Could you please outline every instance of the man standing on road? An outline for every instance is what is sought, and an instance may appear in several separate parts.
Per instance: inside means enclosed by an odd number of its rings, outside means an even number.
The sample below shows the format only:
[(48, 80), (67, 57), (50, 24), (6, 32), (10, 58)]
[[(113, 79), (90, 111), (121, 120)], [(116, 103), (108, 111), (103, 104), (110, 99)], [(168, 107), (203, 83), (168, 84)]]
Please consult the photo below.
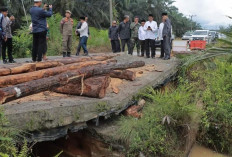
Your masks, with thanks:
[(164, 58), (164, 49), (163, 36), (161, 35), (163, 35), (162, 31), (163, 33), (164, 23), (164, 19), (162, 19), (162, 24), (161, 22), (159, 26), (158, 37), (161, 43), (161, 53), (160, 58)]
[(138, 32), (138, 36), (141, 48), (141, 57), (144, 57), (145, 47), (146, 32), (144, 29), (144, 26), (146, 21), (144, 20), (142, 20), (141, 23), (141, 25)]
[[(151, 14), (149, 14), (148, 20), (145, 24), (144, 29), (146, 32), (146, 57), (148, 58), (153, 57), (151, 58), (155, 58), (156, 52), (156, 48), (155, 43), (157, 36), (158, 27), (157, 26), (157, 22), (155, 21), (153, 21), (153, 15)], [(151, 52), (150, 54), (150, 50), (151, 48)]]
[(108, 35), (109, 39), (111, 42), (112, 49), (113, 53), (116, 53), (121, 51), (120, 46), (119, 35), (117, 23), (118, 22), (114, 21), (113, 20), (112, 25), (109, 29)]
[(140, 54), (140, 45), (138, 37), (138, 32), (141, 25), (139, 22), (139, 18), (137, 17), (135, 17), (134, 20), (133, 24), (132, 22), (130, 26), (131, 32), (131, 43), (130, 54), (133, 55), (133, 51), (136, 44), (137, 50), (137, 56), (141, 55)]
[(5, 33), (5, 37), (6, 37), (4, 41), (3, 39), (2, 46), (2, 53), (3, 63), (5, 64), (7, 63), (6, 56), (6, 49), (8, 54), (9, 63), (15, 63), (15, 62), (12, 55), (12, 49), (13, 45), (12, 40), (13, 35), (12, 37), (11, 27), (15, 20), (14, 16), (11, 16), (10, 18), (6, 15), (8, 15), (8, 9), (6, 8), (5, 7), (2, 11), (3, 18), (2, 23), (3, 32)]
[[(80, 34), (77, 30), (81, 28), (82, 24), (81, 21), (77, 24), (76, 31), (76, 35), (79, 36), (79, 43), (77, 49), (76, 56), (79, 56), (79, 54), (81, 50), (81, 41), (80, 43), (81, 39), (80, 41), (81, 37), (80, 39)], [(85, 20), (87, 23), (88, 25), (88, 18), (89, 17), (85, 16)], [(88, 28), (88, 35), (90, 39), (90, 35), (89, 26)]]
[(128, 15), (125, 15), (124, 18), (123, 23), (122, 21), (119, 25), (119, 36), (121, 40), (122, 50), (123, 53), (125, 50), (125, 44), (127, 44), (128, 52), (130, 55), (130, 46), (131, 48), (130, 41), (131, 35), (130, 24), (129, 20), (130, 20)]
[(5, 38), (2, 26), (3, 16), (2, 12), (1, 14), (2, 8), (0, 11), (0, 58), (1, 60), (2, 50), (2, 42)]
[(84, 51), (84, 56), (88, 56), (87, 44), (88, 36), (89, 36), (88, 33), (89, 31), (87, 30), (89, 30), (87, 22), (85, 21), (85, 17), (80, 17), (80, 20), (82, 24), (80, 29), (77, 29), (77, 30), (80, 34), (80, 44)]
[(71, 57), (72, 40), (73, 23), (73, 19), (71, 17), (71, 11), (67, 10), (66, 11), (65, 18), (62, 19), (60, 25), (60, 31), (62, 35), (63, 39), (62, 43), (63, 57)]
[(46, 18), (52, 16), (52, 5), (49, 5), (49, 7), (48, 11), (47, 11), (42, 8), (40, 8), (42, 4), (42, 0), (34, 0), (34, 5), (30, 10), (31, 17), (32, 21), (33, 32), (33, 42), (32, 59), (35, 63), (36, 61), (41, 62), (43, 53), (46, 51), (46, 43), (47, 27), (47, 23)]
[(171, 49), (171, 45), (172, 27), (170, 19), (169, 20), (168, 15), (167, 13), (163, 13), (162, 16), (164, 22), (164, 26), (162, 34), (163, 38), (164, 53), (165, 55), (164, 60), (169, 60), (170, 58)]

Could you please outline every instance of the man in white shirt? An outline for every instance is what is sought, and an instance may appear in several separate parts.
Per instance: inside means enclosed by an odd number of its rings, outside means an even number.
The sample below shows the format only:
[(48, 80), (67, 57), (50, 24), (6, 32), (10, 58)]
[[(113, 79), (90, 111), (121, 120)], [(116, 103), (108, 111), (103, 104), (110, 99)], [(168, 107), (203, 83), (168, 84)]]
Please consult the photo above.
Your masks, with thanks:
[(159, 28), (158, 34), (158, 38), (161, 42), (161, 53), (160, 58), (163, 58), (164, 56), (164, 51), (163, 38), (162, 34), (164, 26), (164, 21), (162, 18), (162, 23), (160, 23)]
[(144, 29), (144, 26), (146, 21), (145, 20), (141, 20), (141, 25), (138, 32), (138, 37), (140, 42), (141, 50), (141, 57), (144, 57), (145, 47), (146, 32)]
[(89, 37), (88, 32), (88, 25), (86, 21), (85, 22), (85, 17), (80, 17), (80, 22), (81, 20), (82, 25), (80, 29), (77, 29), (77, 30), (80, 34), (80, 42), (82, 49), (83, 47), (84, 52), (84, 56), (87, 56), (88, 54), (87, 45), (88, 35)]
[[(152, 20), (154, 19), (152, 14), (149, 14), (149, 16), (148, 20), (145, 24), (144, 29), (146, 32), (146, 57), (149, 58), (150, 58), (150, 56), (153, 58), (155, 58), (156, 52), (155, 53), (156, 49), (155, 43), (157, 36), (157, 30), (158, 32), (157, 22)], [(150, 50), (151, 48), (151, 52), (150, 54)]]

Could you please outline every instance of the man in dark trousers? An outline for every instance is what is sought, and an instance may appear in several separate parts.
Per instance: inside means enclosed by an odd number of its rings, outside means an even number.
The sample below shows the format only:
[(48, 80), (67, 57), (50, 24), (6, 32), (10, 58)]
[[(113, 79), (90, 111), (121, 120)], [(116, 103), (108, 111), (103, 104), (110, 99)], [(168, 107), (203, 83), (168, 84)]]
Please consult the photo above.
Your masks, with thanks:
[(171, 34), (172, 28), (172, 27), (170, 19), (169, 20), (168, 15), (167, 13), (163, 13), (162, 16), (164, 22), (164, 26), (162, 34), (163, 38), (164, 53), (165, 55), (164, 60), (168, 60), (170, 59), (171, 47), (171, 40), (172, 32)]
[(152, 14), (149, 14), (148, 20), (145, 24), (144, 29), (146, 32), (146, 57), (148, 58), (153, 57), (151, 58), (155, 58), (156, 52), (156, 48), (155, 44), (158, 33), (157, 34), (158, 29), (157, 22), (152, 19), (154, 19)]
[(3, 16), (2, 12), (1, 14), (2, 8), (0, 11), (0, 57), (1, 59), (2, 51), (2, 42), (4, 39), (5, 38), (2, 26)]
[(114, 21), (113, 20), (112, 25), (109, 29), (108, 34), (109, 39), (111, 42), (112, 49), (113, 53), (116, 53), (121, 51), (120, 46), (119, 35), (117, 23), (118, 22)]
[(30, 10), (31, 17), (32, 21), (33, 32), (33, 42), (32, 59), (35, 63), (36, 61), (41, 62), (43, 53), (46, 51), (46, 43), (47, 27), (47, 23), (46, 18), (52, 16), (52, 5), (49, 5), (49, 7), (48, 11), (45, 11), (42, 7), (41, 9), (42, 1), (43, 0), (34, 0), (34, 5)]
[(130, 54), (133, 55), (133, 51), (136, 44), (137, 50), (137, 56), (141, 55), (140, 54), (140, 44), (138, 36), (138, 32), (141, 25), (139, 22), (139, 17), (135, 17), (134, 20), (133, 24), (132, 22), (130, 26), (131, 32), (131, 43)]
[(6, 49), (7, 51), (9, 62), (10, 63), (15, 63), (15, 62), (12, 55), (12, 46), (13, 48), (12, 37), (13, 37), (12, 34), (11, 27), (15, 20), (14, 16), (11, 16), (10, 18), (6, 15), (8, 15), (8, 9), (6, 8), (5, 7), (2, 11), (3, 18), (2, 23), (3, 32), (5, 33), (5, 37), (6, 37), (4, 41), (3, 39), (2, 46), (2, 55), (3, 63), (5, 64), (7, 63), (6, 56)]
[(130, 45), (131, 47), (130, 43), (131, 45), (130, 41), (131, 35), (130, 24), (129, 20), (130, 20), (128, 15), (125, 15), (124, 18), (123, 23), (122, 21), (119, 25), (119, 36), (121, 41), (122, 51), (123, 53), (125, 50), (125, 46), (127, 43), (128, 53), (130, 53)]

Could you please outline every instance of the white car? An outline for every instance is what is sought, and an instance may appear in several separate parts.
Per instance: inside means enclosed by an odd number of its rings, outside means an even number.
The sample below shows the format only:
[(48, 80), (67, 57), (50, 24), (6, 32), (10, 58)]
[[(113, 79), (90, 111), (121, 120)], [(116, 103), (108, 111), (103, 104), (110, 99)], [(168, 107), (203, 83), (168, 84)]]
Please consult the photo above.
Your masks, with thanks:
[(211, 34), (209, 30), (196, 30), (193, 34), (190, 39), (190, 41), (197, 40), (203, 40), (207, 42), (208, 44), (212, 42)]

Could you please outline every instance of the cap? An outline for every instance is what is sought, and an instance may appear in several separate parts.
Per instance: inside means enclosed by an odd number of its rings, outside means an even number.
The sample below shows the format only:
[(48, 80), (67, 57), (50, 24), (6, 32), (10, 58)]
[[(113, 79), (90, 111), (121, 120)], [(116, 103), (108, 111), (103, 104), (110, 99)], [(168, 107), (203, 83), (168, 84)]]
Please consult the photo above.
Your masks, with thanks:
[(0, 10), (0, 11), (4, 12), (8, 11), (8, 8), (4, 7), (3, 6)]
[(66, 10), (66, 13), (72, 14), (70, 10)]
[(34, 0), (34, 2), (42, 2), (42, 0)]

